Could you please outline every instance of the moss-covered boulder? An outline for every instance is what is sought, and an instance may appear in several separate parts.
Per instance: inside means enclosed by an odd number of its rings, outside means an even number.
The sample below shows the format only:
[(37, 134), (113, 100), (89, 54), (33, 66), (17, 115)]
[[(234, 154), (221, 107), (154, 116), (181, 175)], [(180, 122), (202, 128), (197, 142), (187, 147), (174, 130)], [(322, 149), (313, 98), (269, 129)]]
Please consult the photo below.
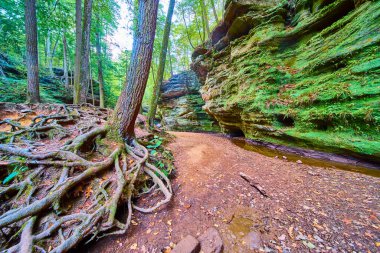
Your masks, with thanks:
[[(201, 94), (206, 103), (204, 107), (209, 114), (215, 117), (225, 132), (243, 134), (248, 138), (357, 156), (380, 161), (380, 1), (328, 0), (290, 0), (271, 3), (263, 6), (259, 1), (252, 1), (246, 12), (233, 17), (235, 21), (223, 22), (219, 25), (229, 38), (228, 44), (221, 49), (215, 46), (220, 42), (213, 40), (206, 54), (197, 56), (193, 61), (192, 67), (201, 76), (200, 80), (205, 83), (201, 87)], [(244, 32), (231, 36), (234, 22), (238, 28), (243, 27)], [(225, 18), (231, 16), (230, 10), (235, 1), (231, 1), (226, 8)], [(220, 40), (225, 37), (219, 34)]]

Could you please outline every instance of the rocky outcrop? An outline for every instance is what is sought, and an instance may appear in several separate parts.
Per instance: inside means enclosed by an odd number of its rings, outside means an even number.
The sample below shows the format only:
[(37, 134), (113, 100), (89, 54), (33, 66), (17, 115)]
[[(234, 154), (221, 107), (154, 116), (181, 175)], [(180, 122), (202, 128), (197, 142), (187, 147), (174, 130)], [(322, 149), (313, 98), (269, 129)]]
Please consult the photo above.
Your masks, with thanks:
[(193, 55), (192, 69), (196, 72), (202, 82), (201, 93), (205, 103), (205, 110), (216, 118), (224, 132), (244, 136), (248, 138), (280, 144), (310, 148), (342, 154), (347, 154), (380, 161), (380, 28), (380, 1), (338, 0), (294, 0), (284, 1), (232, 0), (227, 2), (224, 19), (212, 33), (210, 42), (197, 49), (197, 54)]
[(219, 127), (218, 124), (213, 117), (207, 114), (202, 108), (204, 103), (199, 92), (200, 88), (200, 83), (197, 77), (193, 71), (187, 71), (173, 76), (161, 86), (161, 100), (159, 104), (159, 113), (162, 119), (162, 124), (167, 130), (188, 131), (219, 131)]

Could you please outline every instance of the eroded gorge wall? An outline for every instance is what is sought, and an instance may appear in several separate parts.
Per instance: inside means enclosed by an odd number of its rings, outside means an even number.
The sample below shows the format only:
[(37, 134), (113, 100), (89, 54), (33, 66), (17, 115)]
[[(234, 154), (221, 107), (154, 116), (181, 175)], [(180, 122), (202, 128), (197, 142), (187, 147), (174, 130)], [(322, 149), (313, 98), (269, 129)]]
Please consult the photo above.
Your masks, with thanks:
[(197, 74), (202, 84), (200, 91), (205, 102), (204, 109), (217, 120), (224, 132), (244, 135), (248, 138), (281, 144), (304, 147), (345, 154), (360, 156), (380, 161), (380, 1), (328, 0), (298, 0), (282, 1), (234, 0), (227, 2), (223, 20), (213, 31), (209, 42), (199, 47), (194, 51), (192, 68)]

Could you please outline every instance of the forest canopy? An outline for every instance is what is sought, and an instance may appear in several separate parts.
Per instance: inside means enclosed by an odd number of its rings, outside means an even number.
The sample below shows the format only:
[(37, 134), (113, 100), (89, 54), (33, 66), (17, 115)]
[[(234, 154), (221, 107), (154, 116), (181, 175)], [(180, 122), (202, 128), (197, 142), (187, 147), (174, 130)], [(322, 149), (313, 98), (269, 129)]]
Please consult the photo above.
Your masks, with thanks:
[[(98, 59), (101, 58), (104, 83), (105, 103), (107, 107), (113, 108), (125, 81), (125, 73), (128, 66), (131, 54), (133, 32), (136, 25), (136, 9), (137, 1), (117, 0), (95, 0), (92, 5), (89, 63), (95, 103), (99, 104), (99, 63)], [(67, 102), (71, 100), (74, 77), (76, 44), (75, 33), (75, 0), (47, 0), (45, 1), (36, 1), (38, 44), (39, 75), (42, 79), (41, 90), (42, 100), (46, 102)], [(176, 1), (170, 33), (164, 75), (164, 80), (169, 78), (173, 73), (178, 73), (189, 68), (193, 49), (207, 40), (210, 29), (215, 26), (222, 15), (224, 7), (222, 1), (192, 1)], [(0, 2), (0, 45), (1, 63), (13, 65), (23, 76), (26, 72), (25, 65), (26, 53), (24, 15), (24, 0), (5, 0)], [(143, 105), (147, 107), (151, 99), (153, 85), (156, 79), (169, 0), (162, 0), (159, 5), (152, 63)], [(12, 84), (12, 87), (2, 87), (4, 95), (0, 97), (0, 102), (25, 102), (26, 80), (17, 76), (0, 76), (0, 82), (4, 84)], [(56, 98), (52, 98), (50, 85), (44, 83), (51, 77), (61, 77), (60, 82), (64, 85), (65, 81), (62, 76), (66, 64), (68, 71), (70, 89), (64, 97), (54, 93)], [(91, 87), (88, 91), (89, 102), (93, 103)], [(202, 2), (207, 13), (202, 16)], [(101, 49), (100, 57), (97, 53), (97, 43)], [(66, 91), (63, 87), (59, 87), (60, 94)], [(68, 59), (65, 64), (65, 53)]]

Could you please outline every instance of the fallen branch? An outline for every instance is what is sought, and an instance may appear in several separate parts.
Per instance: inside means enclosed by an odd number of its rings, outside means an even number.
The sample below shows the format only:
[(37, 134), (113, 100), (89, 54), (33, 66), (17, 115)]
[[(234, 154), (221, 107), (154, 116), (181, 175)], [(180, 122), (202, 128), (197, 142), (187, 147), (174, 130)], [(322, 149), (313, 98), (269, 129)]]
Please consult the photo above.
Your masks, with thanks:
[(262, 195), (265, 197), (269, 197), (264, 189), (257, 183), (253, 181), (253, 179), (244, 173), (240, 172), (239, 175), (254, 188)]

